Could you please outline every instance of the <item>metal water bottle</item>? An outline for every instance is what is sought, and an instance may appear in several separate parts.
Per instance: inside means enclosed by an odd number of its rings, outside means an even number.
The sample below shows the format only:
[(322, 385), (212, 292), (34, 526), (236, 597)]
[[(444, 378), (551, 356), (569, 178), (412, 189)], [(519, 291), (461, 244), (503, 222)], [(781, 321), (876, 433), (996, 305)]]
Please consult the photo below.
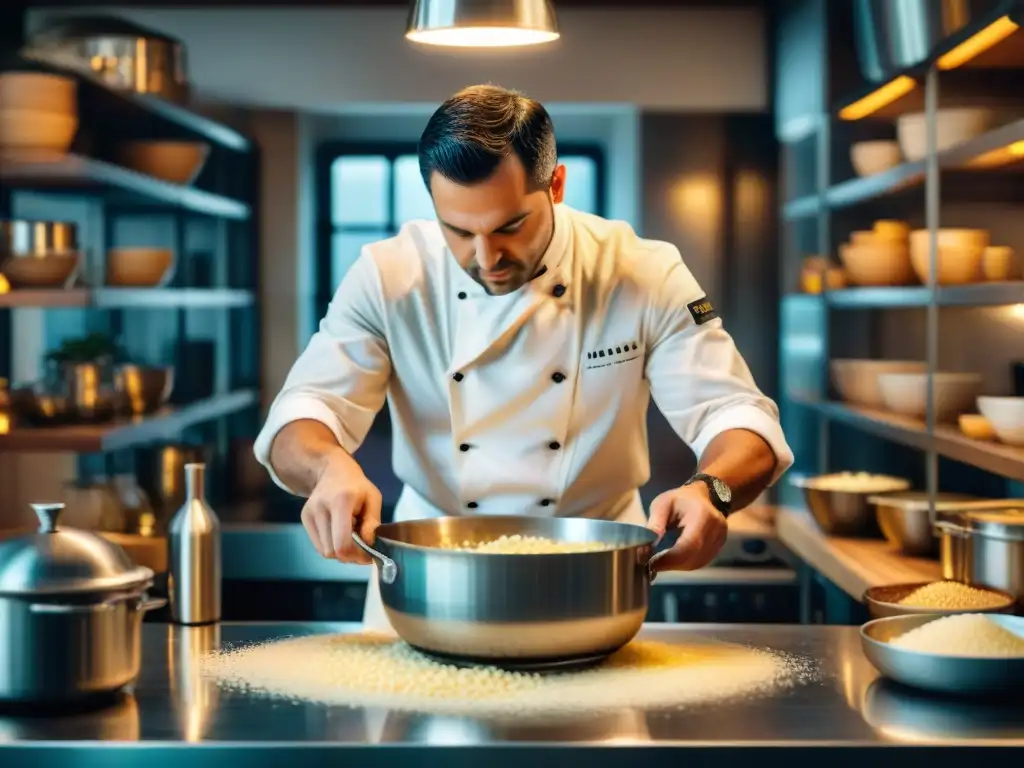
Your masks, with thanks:
[(170, 521), (168, 533), (168, 562), (169, 574), (168, 587), (173, 622), (190, 625), (216, 622), (221, 619), (221, 584), (222, 576), (220, 523), (215, 513), (205, 500), (205, 463), (185, 464), (186, 492), (185, 502)]

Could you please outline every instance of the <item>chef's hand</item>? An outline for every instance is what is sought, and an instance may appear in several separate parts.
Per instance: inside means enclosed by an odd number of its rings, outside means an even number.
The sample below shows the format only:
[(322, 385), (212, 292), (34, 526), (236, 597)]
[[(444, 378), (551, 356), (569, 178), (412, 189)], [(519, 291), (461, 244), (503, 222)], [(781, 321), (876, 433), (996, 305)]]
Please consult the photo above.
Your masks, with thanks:
[(682, 532), (674, 546), (659, 556), (652, 564), (654, 571), (681, 570), (686, 571), (699, 569), (711, 562), (725, 543), (728, 529), (725, 516), (715, 508), (710, 499), (708, 489), (702, 481), (661, 493), (651, 504), (648, 524), (648, 528), (657, 533), (660, 541), (669, 528), (681, 528)]
[(368, 480), (356, 461), (348, 453), (340, 452), (324, 459), (315, 485), (301, 513), (302, 523), (315, 549), (325, 558), (334, 558), (344, 562), (370, 564), (372, 560), (353, 542), (352, 533), (354, 527), (366, 543), (371, 544), (380, 521), (382, 499), (380, 491)]

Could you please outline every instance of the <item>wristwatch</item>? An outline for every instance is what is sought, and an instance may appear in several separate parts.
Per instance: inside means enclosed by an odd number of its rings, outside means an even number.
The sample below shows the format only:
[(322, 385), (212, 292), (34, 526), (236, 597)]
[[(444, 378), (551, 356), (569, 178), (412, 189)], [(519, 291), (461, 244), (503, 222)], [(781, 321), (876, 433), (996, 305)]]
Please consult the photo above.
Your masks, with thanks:
[(705, 473), (697, 472), (683, 485), (689, 485), (702, 480), (706, 485), (708, 489), (710, 499), (714, 507), (724, 515), (728, 515), (732, 508), (732, 491), (728, 485), (718, 478)]

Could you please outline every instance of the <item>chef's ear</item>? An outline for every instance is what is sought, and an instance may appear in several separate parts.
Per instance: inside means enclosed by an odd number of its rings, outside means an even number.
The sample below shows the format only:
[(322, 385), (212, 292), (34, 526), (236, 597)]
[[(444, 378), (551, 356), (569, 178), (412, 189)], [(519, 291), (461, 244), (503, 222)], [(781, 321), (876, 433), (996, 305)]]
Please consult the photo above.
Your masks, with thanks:
[(553, 173), (551, 185), (551, 192), (553, 203), (558, 204), (563, 201), (565, 191), (566, 173), (566, 168), (564, 164), (559, 164), (556, 168)]

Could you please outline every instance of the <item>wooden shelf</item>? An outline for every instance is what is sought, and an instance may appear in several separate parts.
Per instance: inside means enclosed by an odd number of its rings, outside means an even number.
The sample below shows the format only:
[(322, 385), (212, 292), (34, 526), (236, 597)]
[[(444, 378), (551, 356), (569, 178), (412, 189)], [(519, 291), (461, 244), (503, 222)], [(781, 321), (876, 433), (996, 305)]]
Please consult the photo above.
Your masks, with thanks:
[(180, 207), (193, 212), (223, 218), (243, 220), (250, 216), (250, 207), (242, 202), (194, 188), (165, 182), (103, 161), (78, 155), (70, 154), (58, 159), (38, 161), (20, 160), (14, 155), (4, 157), (0, 165), (0, 183), (11, 188), (82, 193), (91, 190), (103, 193), (114, 193), (127, 204), (167, 205)]
[(0, 451), (89, 453), (118, 450), (177, 435), (184, 429), (238, 412), (258, 402), (258, 393), (253, 390), (242, 390), (213, 397), (177, 408), (166, 408), (152, 415), (98, 425), (79, 425), (44, 428), (15, 428), (5, 434), (0, 434)]
[(188, 309), (241, 307), (250, 305), (255, 301), (253, 292), (241, 289), (145, 288), (101, 288), (97, 289), (23, 289), (0, 293), (0, 308), (78, 308), (87, 307), (111, 309), (182, 308)]
[[(830, 291), (823, 293), (829, 306), (840, 308), (910, 308), (927, 306), (931, 299), (930, 289), (923, 286), (901, 287), (867, 287)], [(940, 306), (980, 307), (985, 306), (1006, 306), (1024, 303), (1024, 281), (1010, 281), (937, 288), (935, 292), (935, 303)]]
[(829, 418), (847, 424), (896, 443), (922, 450), (933, 449), (938, 454), (948, 458), (1013, 480), (1024, 481), (1024, 449), (999, 443), (974, 440), (966, 437), (956, 427), (945, 425), (937, 426), (934, 436), (928, 434), (924, 422), (894, 414), (857, 407), (834, 401), (815, 401), (802, 398), (793, 398), (794, 403), (811, 408)]
[(858, 601), (862, 600), (864, 592), (871, 587), (899, 583), (910, 583), (937, 580), (941, 578), (941, 567), (939, 561), (905, 556), (886, 541), (877, 539), (829, 537), (817, 525), (809, 513), (798, 509), (780, 508), (776, 515), (776, 533), (779, 541), (795, 555)]

